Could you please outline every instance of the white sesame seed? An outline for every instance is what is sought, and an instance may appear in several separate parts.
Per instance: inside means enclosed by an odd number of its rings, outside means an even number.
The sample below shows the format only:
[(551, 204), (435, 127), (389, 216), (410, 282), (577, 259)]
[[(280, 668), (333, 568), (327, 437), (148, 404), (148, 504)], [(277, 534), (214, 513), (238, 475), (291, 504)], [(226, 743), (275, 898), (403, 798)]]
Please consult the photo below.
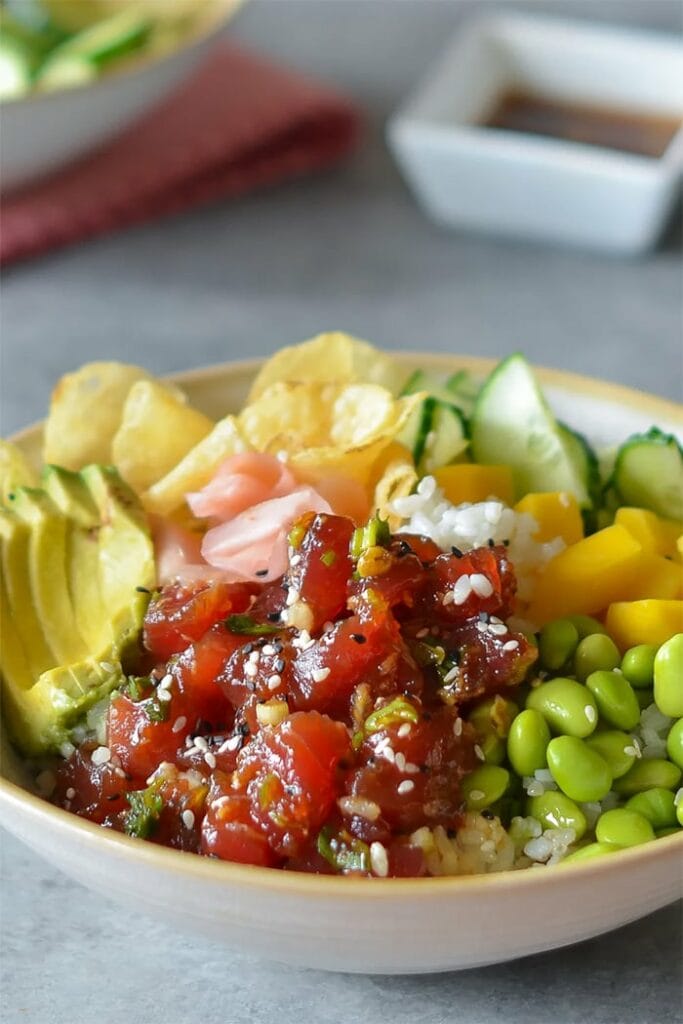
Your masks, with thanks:
[(370, 844), (370, 861), (373, 872), (379, 877), (387, 877), (389, 868), (387, 851), (381, 843), (376, 841)]
[(512, 651), (517, 650), (519, 646), (519, 642), (516, 640), (509, 640), (503, 645), (502, 650), (505, 651)]
[(396, 735), (400, 738), (404, 738), (410, 734), (412, 727), (410, 722), (404, 722), (399, 728)]
[(204, 737), (200, 736), (196, 736), (194, 739), (194, 745), (200, 750), (204, 752), (209, 751), (209, 745), (207, 741)]
[(472, 589), (472, 584), (469, 576), (463, 574), (456, 582), (452, 591), (454, 603), (459, 606), (465, 603), (470, 596)]
[(75, 797), (76, 793), (76, 791), (73, 787), (69, 787), (66, 791), (66, 795), (65, 793), (67, 799), (71, 800)]
[(493, 594), (494, 590), (493, 586), (489, 579), (484, 574), (478, 573), (474, 573), (469, 578), (472, 590), (481, 598), (488, 598)]
[(269, 677), (267, 685), (270, 690), (275, 690), (281, 685), (282, 681), (280, 674), (274, 674)]
[(190, 810), (188, 809), (183, 811), (181, 816), (183, 823), (187, 829), (191, 829), (194, 827), (195, 819), (195, 814)]
[(447, 606), (454, 602), (454, 596), (452, 590), (448, 590), (444, 595), (442, 601), (442, 605)]
[(448, 684), (453, 681), (458, 677), (460, 671), (458, 666), (456, 665), (449, 670), (445, 676), (443, 680), (443, 684)]
[(265, 644), (262, 649), (262, 654), (267, 657), (274, 655), (276, 652), (275, 648), (270, 644)]
[(476, 626), (477, 631), (481, 633), (487, 633), (489, 627), (487, 622), (477, 621)]
[(172, 698), (172, 694), (166, 689), (157, 689), (156, 694), (158, 700), (162, 702), (169, 702)]
[(327, 634), (331, 632), (334, 628), (334, 623), (328, 619), (323, 625), (323, 633)]
[(485, 755), (481, 747), (477, 744), (474, 745), (474, 751), (478, 759), (485, 762)]
[(591, 705), (585, 705), (585, 715), (588, 722), (592, 724), (597, 721), (597, 712), (595, 708)]
[(126, 778), (126, 772), (120, 767), (115, 767), (114, 771), (117, 776), (122, 778)]
[(505, 635), (508, 631), (506, 625), (502, 623), (493, 623), (493, 622), (489, 624), (488, 630), (490, 634), (494, 635), (501, 636)]
[(628, 745), (624, 747), (624, 753), (628, 756), (636, 757), (637, 755), (636, 748), (632, 745)]
[(401, 782), (397, 787), (397, 791), (399, 795), (405, 795), (413, 790), (415, 785), (413, 781), (406, 779)]
[(386, 746), (381, 749), (381, 751), (377, 751), (382, 756), (391, 763), (394, 763), (396, 756), (395, 752), (390, 746)]
[(173, 681), (173, 676), (168, 672), (160, 681), (158, 684), (158, 688), (162, 689), (166, 689), (170, 687)]
[(258, 664), (260, 660), (260, 650), (256, 650), (249, 653), (249, 662), (254, 664)]
[(422, 639), (429, 634), (429, 627), (424, 627), (416, 633), (416, 639)]
[(213, 753), (209, 751), (204, 753), (204, 760), (207, 765), (212, 769), (216, 768), (216, 759)]
[(103, 671), (113, 674), (116, 672), (116, 667), (109, 662), (103, 661), (99, 663)]
[(35, 782), (40, 794), (47, 797), (51, 795), (56, 785), (56, 780), (54, 774), (49, 770), (44, 770), (37, 775)]
[(470, 799), (476, 801), (481, 800), (485, 798), (485, 793), (480, 790), (475, 789), (470, 791)]
[(456, 737), (462, 736), (463, 726), (463, 720), (459, 717), (457, 717), (454, 722), (453, 727), (453, 732)]
[(313, 670), (312, 674), (312, 678), (314, 682), (318, 683), (324, 681), (330, 674), (332, 670), (328, 667), (324, 668)]
[(301, 560), (301, 554), (296, 554), (291, 557), (290, 562), (290, 567), (295, 567), (300, 564)]
[(287, 594), (286, 601), (286, 606), (290, 607), (296, 603), (300, 598), (300, 592), (294, 588), (290, 588)]
[(240, 734), (237, 734), (225, 740), (218, 749), (218, 753), (232, 752), (237, 749), (240, 745), (242, 738)]
[(405, 774), (418, 774), (420, 769), (417, 765), (411, 762), (406, 762), (404, 769)]
[(394, 762), (399, 771), (403, 772), (405, 770), (406, 760), (405, 755), (399, 751), (395, 756)]
[(355, 796), (343, 796), (337, 801), (339, 808), (344, 815), (361, 817), (369, 821), (375, 821), (380, 817), (381, 810), (378, 804), (368, 799)]
[(187, 724), (187, 720), (186, 716), (179, 716), (174, 722), (172, 728), (172, 733), (177, 733), (181, 731), (185, 726)]
[(250, 661), (245, 664), (244, 669), (245, 675), (253, 679), (258, 675), (258, 670), (257, 665)]
[(101, 765), (107, 763), (111, 757), (111, 752), (109, 748), (105, 746), (99, 746), (92, 751), (91, 758), (92, 763), (96, 765)]

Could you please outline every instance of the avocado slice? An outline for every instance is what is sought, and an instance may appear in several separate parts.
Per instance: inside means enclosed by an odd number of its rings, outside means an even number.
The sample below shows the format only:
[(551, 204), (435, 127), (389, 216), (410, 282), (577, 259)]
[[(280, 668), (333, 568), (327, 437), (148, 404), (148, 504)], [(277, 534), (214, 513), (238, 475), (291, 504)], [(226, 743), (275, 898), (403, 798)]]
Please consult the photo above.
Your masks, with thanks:
[(54, 664), (54, 659), (43, 632), (40, 620), (33, 601), (28, 570), (30, 533), (28, 525), (14, 514), (2, 508), (0, 512), (0, 535), (2, 566), (2, 575), (6, 589), (7, 616), (3, 616), (3, 621), (15, 621), (19, 641), (25, 652), (29, 667), (34, 679)]
[(48, 466), (43, 472), (42, 482), (45, 490), (67, 520), (66, 553), (67, 584), (78, 629), (89, 650), (103, 653), (116, 645), (106, 607), (102, 599), (100, 584), (100, 551), (99, 547), (100, 519), (99, 511), (85, 483), (80, 474), (57, 466)]
[(67, 571), (66, 550), (68, 521), (44, 490), (36, 488), (17, 488), (11, 497), (10, 506), (15, 515), (29, 527), (28, 569), (32, 598), (47, 644), (53, 655), (52, 665), (80, 661), (90, 653), (78, 628), (67, 584)]
[(112, 467), (88, 466), (78, 474), (50, 466), (44, 473), (44, 489), (18, 487), (13, 493), (10, 510), (0, 509), (3, 573), (0, 591), (0, 662), (3, 702), (11, 734), (17, 746), (31, 756), (58, 750), (88, 710), (125, 681), (121, 664), (137, 649), (143, 618), (155, 579), (154, 551), (147, 521), (135, 495)]

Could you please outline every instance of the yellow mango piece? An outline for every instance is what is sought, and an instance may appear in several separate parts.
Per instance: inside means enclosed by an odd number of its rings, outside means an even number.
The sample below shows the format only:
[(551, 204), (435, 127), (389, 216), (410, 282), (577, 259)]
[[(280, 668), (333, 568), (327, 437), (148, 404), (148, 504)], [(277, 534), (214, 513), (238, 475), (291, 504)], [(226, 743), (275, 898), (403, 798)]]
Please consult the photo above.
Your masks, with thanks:
[(645, 509), (630, 507), (620, 507), (617, 512), (615, 518), (615, 523), (624, 527), (642, 545), (645, 550), (657, 555), (669, 557), (678, 556), (677, 542), (683, 531), (683, 524), (658, 516), (653, 512)]
[(544, 543), (560, 536), (567, 545), (572, 545), (584, 538), (583, 523), (578, 503), (574, 495), (567, 492), (536, 492), (525, 495), (515, 506), (516, 511), (530, 515), (539, 523), (539, 529), (534, 536), (537, 541)]
[(665, 600), (678, 598), (683, 595), (683, 566), (678, 562), (644, 551), (642, 566), (637, 578), (625, 589), (621, 597), (622, 600), (637, 601), (648, 599), (661, 599)]
[(514, 497), (514, 490), (512, 473), (509, 467), (501, 465), (484, 465), (461, 463), (440, 468), (433, 474), (448, 500), (455, 505), (482, 502), (494, 496), (510, 506)]
[(649, 644), (660, 645), (677, 633), (683, 631), (683, 600), (641, 600), (637, 601), (611, 603), (607, 613), (605, 626), (619, 648), (623, 651), (640, 644)]
[(596, 614), (614, 602), (622, 600), (647, 568), (647, 557), (642, 547), (623, 526), (612, 525), (567, 548), (550, 561), (543, 571), (526, 617), (539, 624), (570, 614)]

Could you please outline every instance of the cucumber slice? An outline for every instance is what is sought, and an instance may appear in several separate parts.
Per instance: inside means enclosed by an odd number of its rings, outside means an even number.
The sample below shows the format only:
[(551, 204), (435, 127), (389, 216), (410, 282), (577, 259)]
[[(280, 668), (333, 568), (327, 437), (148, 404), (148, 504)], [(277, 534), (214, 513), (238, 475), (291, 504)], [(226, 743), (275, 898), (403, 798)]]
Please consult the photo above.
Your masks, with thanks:
[(676, 438), (653, 427), (647, 434), (633, 435), (619, 449), (612, 478), (612, 483), (622, 503), (646, 508), (665, 518), (683, 521), (683, 449)]
[(52, 53), (48, 63), (66, 58), (80, 58), (93, 64), (98, 70), (116, 60), (139, 50), (148, 40), (152, 26), (151, 20), (130, 8), (124, 8), (122, 11), (79, 32), (57, 47)]
[(82, 56), (65, 54), (51, 58), (45, 62), (36, 78), (36, 88), (42, 92), (46, 92), (66, 88), (70, 88), (86, 84), (94, 80), (98, 74), (98, 69), (93, 62)]
[(420, 392), (426, 392), (431, 396), (445, 402), (453, 403), (453, 396), (438, 378), (421, 370), (417, 370), (409, 377), (400, 395), (411, 395)]
[(0, 37), (0, 100), (15, 98), (24, 95), (30, 90), (31, 84), (32, 52), (17, 39), (4, 32)]
[(449, 400), (459, 408), (467, 416), (471, 416), (482, 382), (478, 380), (467, 370), (460, 370), (447, 379), (445, 387), (450, 396)]
[(460, 410), (451, 404), (434, 399), (434, 405), (431, 426), (426, 438), (424, 455), (422, 460), (424, 471), (429, 472), (453, 462), (457, 458), (467, 449), (468, 441), (465, 420)]
[(431, 429), (436, 400), (428, 395), (414, 411), (397, 440), (410, 450), (416, 467), (420, 466)]
[(496, 367), (482, 387), (476, 402), (471, 422), (472, 456), (477, 463), (508, 465), (512, 470), (517, 498), (535, 491), (567, 491), (574, 494), (581, 508), (591, 508), (591, 471), (583, 446), (563, 433), (545, 399), (528, 362), (521, 354), (516, 353), (504, 360)]
[(602, 490), (599, 463), (597, 454), (584, 435), (574, 430), (564, 423), (559, 423), (559, 429), (566, 448), (571, 457), (580, 468), (582, 475), (585, 479), (588, 493), (593, 505), (599, 504)]

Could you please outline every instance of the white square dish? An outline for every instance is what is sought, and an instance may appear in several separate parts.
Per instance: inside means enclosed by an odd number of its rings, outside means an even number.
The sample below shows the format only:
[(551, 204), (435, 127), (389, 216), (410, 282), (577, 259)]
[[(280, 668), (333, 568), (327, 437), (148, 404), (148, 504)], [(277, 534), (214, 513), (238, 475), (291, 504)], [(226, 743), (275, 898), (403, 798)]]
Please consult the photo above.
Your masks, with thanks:
[(655, 245), (678, 195), (683, 153), (683, 123), (660, 158), (644, 156), (604, 147), (485, 126), (500, 97), (509, 89), (521, 89), (552, 100), (679, 118), (683, 115), (683, 45), (678, 38), (642, 31), (502, 12), (469, 20), (442, 58), (401, 110), (390, 119), (387, 140), (410, 186), (429, 215), (444, 225), (628, 253), (641, 252)]

